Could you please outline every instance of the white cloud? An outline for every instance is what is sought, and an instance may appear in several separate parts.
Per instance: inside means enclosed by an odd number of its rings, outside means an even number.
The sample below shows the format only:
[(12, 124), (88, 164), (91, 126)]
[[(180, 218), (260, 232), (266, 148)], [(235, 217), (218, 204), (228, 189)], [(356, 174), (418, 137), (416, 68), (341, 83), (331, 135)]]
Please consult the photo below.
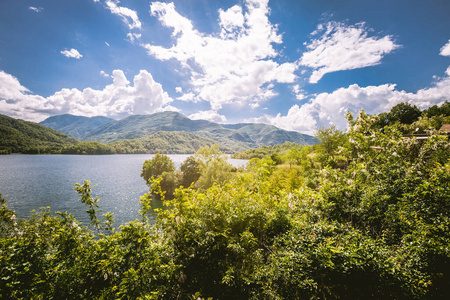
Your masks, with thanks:
[(118, 0), (117, 3), (116, 3), (111, 0), (107, 0), (105, 3), (107, 7), (111, 12), (112, 13), (118, 15), (122, 20), (129, 28), (129, 29), (133, 29), (135, 28), (140, 29), (142, 25), (137, 14), (137, 12), (128, 8), (116, 5), (120, 2)]
[(105, 45), (109, 47), (111, 45), (109, 43), (105, 41)]
[(110, 75), (105, 72), (102, 70), (101, 69), (100, 74), (105, 77), (110, 77)]
[(190, 115), (187, 117), (193, 120), (205, 120), (217, 123), (225, 123), (227, 120), (225, 116), (219, 114), (215, 111), (210, 110), (208, 111), (200, 111), (196, 113)]
[(193, 93), (184, 93), (183, 95), (177, 98), (177, 100), (186, 101), (192, 101), (196, 102), (196, 95)]
[(114, 118), (121, 118), (135, 114), (148, 114), (166, 110), (178, 110), (168, 105), (172, 100), (159, 83), (155, 82), (152, 76), (149, 72), (142, 70), (134, 77), (132, 86), (121, 69), (112, 72), (113, 82), (102, 90), (95, 90), (91, 88), (87, 88), (82, 91), (75, 89), (63, 89), (46, 98), (38, 95), (32, 95), (29, 90), (21, 85), (18, 79), (0, 70), (0, 113), (31, 121), (41, 121), (51, 115), (67, 113), (86, 116), (106, 116)]
[(300, 85), (297, 84), (297, 85), (292, 86), (292, 90), (294, 94), (295, 95), (297, 100), (302, 100), (306, 98), (306, 93), (302, 88), (301, 90)]
[(378, 86), (359, 87), (356, 83), (346, 88), (341, 88), (331, 93), (321, 93), (302, 106), (294, 105), (284, 117), (280, 114), (274, 116), (266, 115), (262, 117), (253, 119), (248, 121), (267, 123), (284, 129), (297, 131), (309, 134), (314, 134), (321, 127), (328, 127), (333, 124), (342, 130), (346, 128), (345, 112), (349, 111), (356, 115), (362, 109), (371, 114), (376, 114), (387, 111), (400, 102), (406, 102), (418, 106), (421, 110), (434, 105), (440, 105), (446, 100), (450, 99), (450, 70), (446, 77), (442, 78), (431, 87), (419, 90), (415, 93), (410, 93), (403, 91), (396, 90), (396, 84), (386, 84)]
[(440, 50), (440, 55), (445, 56), (450, 56), (450, 39), (447, 44), (443, 46)]
[(38, 13), (39, 13), (44, 10), (42, 7), (36, 7), (30, 6), (29, 9), (30, 10), (34, 11)]
[(234, 6), (226, 10), (219, 10), (219, 17), (220, 35), (208, 35), (201, 33), (195, 29), (191, 21), (177, 12), (173, 3), (152, 2), (151, 7), (151, 15), (158, 18), (162, 25), (173, 30), (172, 35), (175, 44), (169, 48), (148, 44), (142, 45), (147, 49), (148, 54), (160, 60), (176, 60), (189, 72), (192, 88), (186, 92), (185, 100), (202, 100), (209, 101), (213, 110), (218, 110), (225, 104), (246, 104), (253, 105), (276, 95), (273, 89), (272, 82), (291, 83), (297, 78), (294, 73), (298, 67), (296, 63), (287, 63), (279, 64), (272, 59), (279, 55), (272, 46), (273, 43), (282, 43), (281, 36), (277, 32), (277, 27), (271, 24), (268, 18), (270, 12), (267, 0), (246, 0), (244, 9), (239, 6)]
[(73, 49), (67, 50), (67, 49), (60, 52), (62, 54), (66, 56), (67, 57), (72, 58), (79, 59), (83, 57), (77, 50), (72, 48)]
[(132, 42), (136, 41), (136, 40), (141, 38), (142, 35), (139, 33), (129, 33), (128, 32), (127, 37), (130, 42)]
[(183, 92), (182, 87), (176, 87), (175, 90), (177, 93), (182, 93)]
[(371, 29), (366, 28), (364, 23), (357, 24), (352, 26), (337, 22), (330, 22), (325, 25), (320, 24), (312, 34), (313, 36), (323, 32), (320, 38), (314, 39), (307, 44), (308, 51), (303, 54), (299, 62), (300, 65), (306, 66), (315, 69), (309, 79), (310, 83), (316, 83), (327, 73), (344, 70), (348, 70), (376, 65), (380, 63), (383, 56), (400, 47), (394, 42), (393, 37), (389, 35), (382, 37), (370, 36), (369, 38), (368, 33)]

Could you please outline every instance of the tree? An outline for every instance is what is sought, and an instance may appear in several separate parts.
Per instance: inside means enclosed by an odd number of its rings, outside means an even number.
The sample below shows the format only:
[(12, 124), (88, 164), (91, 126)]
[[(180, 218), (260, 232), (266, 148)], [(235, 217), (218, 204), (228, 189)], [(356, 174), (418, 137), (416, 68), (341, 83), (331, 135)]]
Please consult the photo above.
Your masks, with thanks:
[(150, 187), (149, 179), (153, 177), (156, 178), (160, 176), (165, 172), (175, 172), (175, 167), (173, 162), (167, 155), (157, 153), (153, 158), (144, 162), (142, 169), (141, 176)]
[(421, 113), (420, 109), (418, 108), (414, 105), (410, 105), (409, 103), (404, 102), (396, 105), (392, 108), (389, 114), (392, 121), (397, 121), (403, 124), (411, 124), (416, 121), (417, 121)]
[(181, 185), (184, 187), (188, 187), (193, 183), (197, 182), (201, 174), (200, 171), (199, 164), (196, 159), (192, 156), (189, 156), (182, 164), (180, 167), (180, 171), (182, 172)]
[(201, 174), (198, 180), (198, 185), (202, 188), (207, 189), (215, 184), (215, 183), (222, 184), (231, 178), (231, 171), (232, 167), (227, 161), (227, 156), (220, 151), (218, 145), (214, 143), (211, 147), (207, 146), (202, 147), (196, 152), (194, 156), (199, 165), (200, 173)]
[(285, 154), (286, 159), (292, 169), (292, 165), (296, 165), (300, 163), (301, 158), (299, 149), (297, 147), (293, 147)]
[(337, 130), (335, 125), (330, 126), (332, 127), (326, 129), (321, 127), (317, 132), (314, 137), (318, 139), (321, 142), (318, 146), (318, 151), (321, 158), (319, 159), (323, 164), (328, 165), (333, 161), (339, 146), (343, 146), (347, 139), (346, 135), (341, 131)]
[(446, 117), (446, 116), (450, 116), (450, 103), (449, 101), (445, 101), (441, 106), (434, 105), (423, 111), (422, 114), (425, 115), (430, 118), (434, 116), (438, 116), (442, 115)]
[(164, 195), (164, 199), (168, 199), (169, 200), (173, 199), (175, 191), (180, 185), (180, 172), (178, 171), (174, 172), (170, 172), (164, 171), (160, 176), (162, 179), (160, 183), (161, 189), (161, 190), (166, 193)]

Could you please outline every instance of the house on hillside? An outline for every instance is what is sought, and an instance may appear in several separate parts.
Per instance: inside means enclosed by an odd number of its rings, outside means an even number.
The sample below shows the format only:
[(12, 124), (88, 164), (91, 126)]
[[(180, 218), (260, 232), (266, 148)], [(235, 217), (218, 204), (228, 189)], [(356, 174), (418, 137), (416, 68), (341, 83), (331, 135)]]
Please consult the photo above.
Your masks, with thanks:
[(448, 134), (449, 136), (450, 134), (450, 124), (445, 124), (439, 129), (442, 131)]

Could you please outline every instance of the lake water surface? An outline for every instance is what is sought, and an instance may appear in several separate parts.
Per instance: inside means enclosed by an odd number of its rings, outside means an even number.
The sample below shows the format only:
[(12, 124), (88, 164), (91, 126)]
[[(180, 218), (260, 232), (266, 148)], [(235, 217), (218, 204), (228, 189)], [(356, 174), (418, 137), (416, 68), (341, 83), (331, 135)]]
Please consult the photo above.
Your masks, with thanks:
[[(83, 183), (84, 179), (92, 181), (91, 187), (96, 184), (92, 191), (93, 197), (98, 196), (100, 200), (98, 204), (103, 211), (114, 213), (116, 227), (139, 218), (139, 197), (147, 193), (149, 189), (140, 175), (144, 161), (154, 156), (148, 154), (124, 155), (26, 155), (15, 154), (11, 155), (0, 155), (0, 193), (8, 202), (8, 208), (15, 210), (19, 217), (27, 217), (32, 210), (38, 210), (42, 207), (50, 207), (53, 213), (58, 211), (71, 213), (78, 220), (87, 225), (90, 217), (85, 212), (87, 208), (79, 200), (79, 196), (74, 190), (74, 183)], [(174, 162), (177, 168), (190, 155), (168, 155)], [(244, 166), (247, 161), (230, 159), (229, 162), (235, 166)], [(152, 208), (159, 208), (163, 206), (161, 201), (153, 200)]]

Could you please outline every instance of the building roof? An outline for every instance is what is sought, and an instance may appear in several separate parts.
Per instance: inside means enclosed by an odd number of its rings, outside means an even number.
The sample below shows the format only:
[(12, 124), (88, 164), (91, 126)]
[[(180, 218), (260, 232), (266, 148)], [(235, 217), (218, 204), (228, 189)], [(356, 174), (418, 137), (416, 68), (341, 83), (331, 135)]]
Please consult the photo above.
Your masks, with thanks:
[(442, 131), (446, 131), (444, 132), (450, 133), (450, 124), (445, 124), (439, 129)]

